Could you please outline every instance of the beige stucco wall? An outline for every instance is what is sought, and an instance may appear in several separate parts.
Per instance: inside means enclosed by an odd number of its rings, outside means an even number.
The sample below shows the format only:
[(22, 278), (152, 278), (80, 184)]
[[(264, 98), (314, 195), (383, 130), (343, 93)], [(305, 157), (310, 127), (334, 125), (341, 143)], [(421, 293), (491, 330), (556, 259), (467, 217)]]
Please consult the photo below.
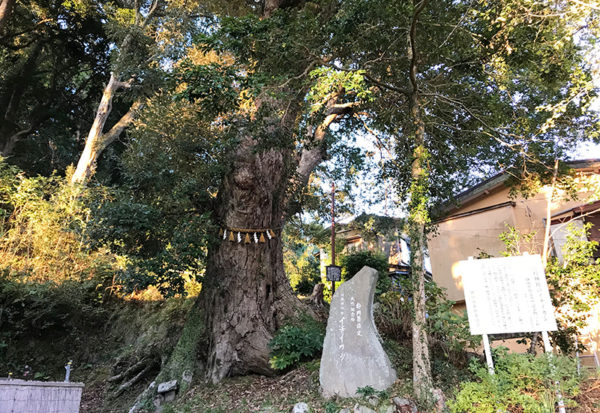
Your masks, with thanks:
[(504, 249), (497, 235), (505, 229), (505, 223), (515, 224), (514, 216), (512, 207), (508, 206), (488, 211), (483, 214), (473, 215), (443, 222), (438, 227), (437, 235), (429, 240), (429, 248), (433, 279), (440, 286), (446, 289), (448, 298), (455, 301), (464, 300), (463, 288), (460, 275), (457, 271), (457, 264), (460, 260), (464, 260), (471, 256), (478, 256), (481, 250), (493, 255), (497, 255)]
[[(546, 186), (536, 195), (526, 199), (522, 197), (513, 198), (515, 205), (490, 210), (441, 222), (438, 226), (437, 232), (430, 237), (428, 244), (431, 260), (433, 279), (447, 290), (448, 297), (455, 301), (465, 300), (459, 275), (456, 270), (458, 261), (466, 259), (470, 256), (477, 256), (482, 251), (497, 257), (506, 248), (498, 236), (507, 229), (507, 225), (514, 226), (524, 233), (536, 232), (536, 236), (531, 243), (522, 246), (522, 252), (540, 253), (543, 247), (544, 221), (546, 216), (547, 200), (550, 188)], [(452, 212), (452, 216), (500, 204), (511, 200), (509, 193), (509, 188), (502, 186)], [(586, 188), (579, 193), (579, 200), (566, 200), (564, 194), (551, 204), (551, 215), (580, 205), (595, 195)], [(585, 183), (600, 185), (600, 175), (584, 176)]]

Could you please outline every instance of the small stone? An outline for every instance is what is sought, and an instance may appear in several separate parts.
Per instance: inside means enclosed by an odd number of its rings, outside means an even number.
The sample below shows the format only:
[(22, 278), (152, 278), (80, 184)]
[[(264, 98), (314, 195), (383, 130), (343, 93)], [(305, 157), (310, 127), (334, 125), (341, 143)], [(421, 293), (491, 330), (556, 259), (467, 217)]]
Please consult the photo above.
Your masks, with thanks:
[(364, 406), (357, 404), (354, 407), (354, 413), (377, 413), (377, 412), (365, 406)]
[(437, 388), (433, 390), (433, 394), (435, 401), (435, 411), (439, 413), (446, 411), (446, 401), (445, 396), (441, 389)]
[(415, 404), (411, 401), (410, 400), (398, 397), (394, 397), (392, 400), (398, 409), (397, 411), (401, 413), (417, 413), (417, 408)]
[(182, 374), (182, 381), (188, 384), (190, 384), (191, 383), (193, 378), (193, 374), (191, 371), (187, 370), (185, 370)]
[(369, 404), (376, 407), (379, 403), (379, 398), (377, 396), (373, 395), (371, 396), (369, 396), (367, 400)]
[(157, 392), (160, 394), (169, 392), (177, 389), (177, 380), (171, 380), (171, 381), (160, 383), (158, 386)]
[(299, 402), (294, 405), (291, 412), (294, 413), (309, 413), (310, 411), (310, 409), (307, 403), (301, 402)]
[(378, 409), (378, 413), (394, 413), (395, 410), (393, 406), (388, 404), (383, 406)]
[(337, 413), (351, 413), (351, 410), (347, 408), (345, 408), (341, 410)]
[(159, 394), (160, 395), (155, 396), (153, 400), (154, 407), (158, 409), (164, 402), (164, 396)]

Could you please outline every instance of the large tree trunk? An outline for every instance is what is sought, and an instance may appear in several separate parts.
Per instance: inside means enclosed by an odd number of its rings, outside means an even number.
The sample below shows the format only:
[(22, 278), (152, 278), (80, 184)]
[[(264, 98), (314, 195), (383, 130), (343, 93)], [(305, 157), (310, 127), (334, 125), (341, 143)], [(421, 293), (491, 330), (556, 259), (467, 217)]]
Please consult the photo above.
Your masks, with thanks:
[[(337, 104), (341, 90), (330, 97), (325, 118), (314, 130), (310, 144), (297, 155), (289, 149), (277, 148), (258, 151), (258, 141), (248, 136), (243, 137), (236, 153), (232, 171), (225, 179), (219, 194), (220, 200), (217, 215), (223, 230), (234, 230), (235, 241), (223, 240), (209, 252), (207, 269), (201, 298), (205, 307), (207, 333), (209, 337), (207, 377), (215, 383), (227, 376), (251, 373), (271, 374), (268, 343), (283, 321), (305, 312), (315, 317), (314, 311), (296, 297), (284, 272), (281, 233), (288, 211), (290, 197), (306, 185), (313, 170), (324, 158), (326, 150), (325, 137), (330, 124), (350, 112), (354, 103)], [(271, 119), (263, 129), (267, 133), (278, 135), (290, 134), (296, 129), (297, 113), (301, 106), (301, 101), (272, 102), (272, 113), (278, 113), (277, 108), (287, 108), (287, 117)], [(276, 235), (265, 243), (238, 241), (235, 229), (253, 229), (272, 230)]]
[(256, 141), (246, 136), (238, 149), (232, 171), (226, 179), (220, 192), (220, 207), (218, 213), (222, 228), (229, 231), (236, 229), (271, 229), (276, 236), (264, 243), (255, 243), (252, 234), (250, 243), (245, 243), (245, 234), (241, 233), (242, 242), (237, 242), (238, 233), (234, 232), (235, 241), (223, 240), (210, 251), (201, 299), (205, 308), (207, 333), (209, 337), (209, 353), (207, 365), (207, 376), (214, 383), (230, 375), (246, 374), (250, 372), (265, 374), (271, 373), (268, 344), (274, 333), (286, 317), (294, 316), (302, 305), (293, 293), (283, 269), (283, 255), (280, 235), (284, 217), (284, 198), (289, 175), (285, 170), (285, 151), (274, 149), (255, 154)]

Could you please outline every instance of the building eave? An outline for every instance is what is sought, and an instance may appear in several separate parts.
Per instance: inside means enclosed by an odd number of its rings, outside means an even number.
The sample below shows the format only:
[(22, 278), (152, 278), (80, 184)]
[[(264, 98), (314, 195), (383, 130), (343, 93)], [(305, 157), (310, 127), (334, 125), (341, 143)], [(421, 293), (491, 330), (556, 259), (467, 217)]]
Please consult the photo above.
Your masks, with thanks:
[[(491, 193), (504, 185), (509, 178), (509, 174), (503, 171), (467, 189), (456, 195), (454, 203), (443, 209), (440, 218), (442, 220), (466, 205)], [(579, 172), (587, 172), (600, 173), (600, 159), (596, 158), (594, 159), (589, 159), (566, 161), (565, 164), (570, 168)]]

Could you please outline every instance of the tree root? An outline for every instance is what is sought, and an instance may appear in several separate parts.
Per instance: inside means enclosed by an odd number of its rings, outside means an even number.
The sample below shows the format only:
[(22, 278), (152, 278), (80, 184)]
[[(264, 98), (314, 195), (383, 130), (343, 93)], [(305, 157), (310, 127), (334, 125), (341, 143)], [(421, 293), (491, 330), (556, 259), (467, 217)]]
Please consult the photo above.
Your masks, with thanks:
[(137, 383), (143, 378), (151, 372), (157, 364), (156, 360), (150, 360), (150, 362), (137, 374), (132, 378), (126, 382), (120, 385), (118, 389), (114, 393), (113, 397), (117, 397)]
[(125, 371), (118, 374), (107, 379), (108, 382), (111, 383), (120, 381), (140, 371), (143, 367), (147, 365), (148, 361), (148, 358), (142, 358), (142, 359), (130, 367), (125, 370)]
[(144, 406), (149, 404), (155, 397), (158, 384), (172, 380), (177, 380), (179, 385), (178, 393), (181, 394), (185, 392), (191, 383), (194, 376), (200, 372), (199, 359), (204, 359), (206, 355), (200, 354), (205, 333), (203, 319), (203, 313), (197, 301), (188, 315), (188, 320), (185, 324), (180, 337), (168, 360), (162, 364), (160, 372), (152, 382), (156, 385), (148, 387), (142, 394), (141, 393), (128, 413), (134, 413), (140, 410)]

